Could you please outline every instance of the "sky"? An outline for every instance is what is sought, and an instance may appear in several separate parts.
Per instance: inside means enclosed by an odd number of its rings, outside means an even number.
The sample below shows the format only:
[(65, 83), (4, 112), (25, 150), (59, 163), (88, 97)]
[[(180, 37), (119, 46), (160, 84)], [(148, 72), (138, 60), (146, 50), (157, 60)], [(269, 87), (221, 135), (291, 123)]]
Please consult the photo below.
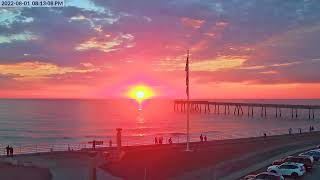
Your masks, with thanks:
[(190, 50), (190, 98), (235, 99), (255, 99), (320, 98), (320, 51), (319, 47), (320, 37), (320, 1), (314, 0), (168, 0), (66, 0), (66, 6), (61, 8), (0, 8), (0, 98), (112, 98), (123, 97), (130, 87), (144, 85), (152, 88), (158, 98), (185, 98), (185, 65), (187, 50)]

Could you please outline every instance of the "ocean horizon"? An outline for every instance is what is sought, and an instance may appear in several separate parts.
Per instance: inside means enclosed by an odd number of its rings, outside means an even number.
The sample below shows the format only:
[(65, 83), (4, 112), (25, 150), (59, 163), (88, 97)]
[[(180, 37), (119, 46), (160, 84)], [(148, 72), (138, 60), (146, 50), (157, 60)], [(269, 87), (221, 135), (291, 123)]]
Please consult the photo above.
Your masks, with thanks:
[[(4, 146), (8, 144), (21, 146), (35, 144), (87, 144), (88, 141), (97, 140), (101, 140), (107, 143), (110, 139), (115, 143), (116, 128), (123, 128), (123, 145), (149, 144), (153, 143), (154, 137), (164, 137), (165, 141), (171, 137), (174, 142), (184, 142), (186, 139), (186, 114), (173, 111), (173, 100), (163, 99), (158, 99), (146, 100), (139, 104), (135, 100), (127, 99), (34, 99), (0, 99), (0, 144)], [(200, 134), (206, 135), (209, 140), (229, 139), (260, 136), (264, 133), (271, 135), (283, 134), (288, 133), (288, 129), (292, 128), (294, 132), (298, 132), (299, 127), (304, 131), (308, 131), (310, 125), (314, 126), (316, 131), (320, 129), (320, 112), (315, 110), (315, 119), (308, 120), (307, 110), (300, 110), (298, 118), (291, 119), (291, 109), (282, 109), (282, 118), (275, 118), (275, 110), (268, 108), (268, 117), (264, 118), (259, 116), (260, 108), (254, 108), (254, 117), (249, 117), (245, 114), (241, 116), (218, 114), (191, 113), (190, 120), (191, 141), (198, 141)], [(320, 105), (320, 99), (268, 99), (260, 100), (220, 99), (215, 101), (287, 104), (316, 105)]]

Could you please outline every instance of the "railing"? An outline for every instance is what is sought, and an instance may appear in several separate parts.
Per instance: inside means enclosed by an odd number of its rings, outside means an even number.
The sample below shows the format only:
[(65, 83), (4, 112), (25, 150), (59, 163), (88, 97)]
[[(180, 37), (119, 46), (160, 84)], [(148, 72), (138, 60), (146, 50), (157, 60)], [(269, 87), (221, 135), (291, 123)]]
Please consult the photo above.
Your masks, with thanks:
[[(10, 147), (13, 147), (14, 153), (15, 154), (29, 154), (33, 153), (50, 152), (69, 151), (78, 151), (82, 149), (92, 147), (87, 144), (26, 144), (22, 145), (10, 145)], [(0, 150), (0, 155), (6, 155), (6, 149), (7, 145), (1, 144), (0, 147), (2, 150), (1, 152)]]
[[(10, 145), (14, 150), (14, 154), (27, 154), (47, 152), (75, 151), (78, 151), (83, 149), (92, 148), (92, 144), (80, 143), (65, 143), (63, 144), (32, 144)], [(234, 139), (252, 137), (260, 137), (264, 135), (264, 132), (268, 136), (287, 134), (289, 133), (288, 129), (281, 128), (283, 129), (275, 129), (269, 132), (265, 131), (261, 131), (257, 130), (256, 132), (245, 132), (231, 133), (227, 135), (210, 135), (210, 133), (201, 133), (208, 137), (208, 141), (211, 140), (221, 140)], [(130, 146), (149, 145), (154, 144), (154, 139), (150, 139), (150, 141), (143, 142), (135, 141), (129, 141), (129, 139), (123, 139), (122, 144), (124, 146)], [(179, 135), (172, 137), (173, 143), (182, 143), (186, 142), (186, 135)], [(6, 155), (6, 150), (7, 144), (0, 144), (0, 155)], [(194, 142), (199, 141), (199, 134), (192, 134), (190, 139)], [(298, 128), (292, 129), (292, 134), (300, 134), (300, 129)], [(109, 147), (108, 141), (104, 144), (95, 146), (98, 148), (103, 147)], [(164, 135), (163, 144), (167, 144), (169, 137), (165, 136)], [(301, 128), (303, 134), (310, 131), (306, 128)], [(115, 144), (112, 145), (115, 146)]]

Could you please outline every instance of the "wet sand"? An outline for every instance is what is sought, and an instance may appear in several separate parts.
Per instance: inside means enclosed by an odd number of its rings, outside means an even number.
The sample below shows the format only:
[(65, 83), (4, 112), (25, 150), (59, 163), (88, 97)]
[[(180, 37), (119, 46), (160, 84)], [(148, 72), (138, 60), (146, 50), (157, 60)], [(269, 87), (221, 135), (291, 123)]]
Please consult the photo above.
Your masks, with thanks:
[[(185, 144), (161, 145), (156, 145), (129, 147), (122, 147), (125, 154), (121, 161), (104, 164), (102, 168), (115, 176), (130, 180), (143, 180), (146, 174), (147, 179), (158, 180), (175, 179), (181, 179), (185, 173), (195, 172), (201, 169), (211, 167), (225, 162), (225, 166), (219, 171), (219, 176), (222, 177), (242, 168), (249, 166), (256, 161), (261, 161), (265, 158), (294, 149), (310, 145), (315, 145), (320, 143), (320, 132), (309, 133), (289, 135), (270, 136), (266, 138), (262, 137), (252, 138), (248, 138), (229, 140), (213, 141), (200, 143), (200, 142), (191, 144), (192, 152), (184, 152)], [(235, 163), (229, 160), (241, 159)], [(245, 156), (249, 158), (241, 160)], [(201, 174), (205, 177), (205, 172)], [(201, 180), (206, 178), (197, 178)], [(249, 155), (253, 153), (253, 157)]]

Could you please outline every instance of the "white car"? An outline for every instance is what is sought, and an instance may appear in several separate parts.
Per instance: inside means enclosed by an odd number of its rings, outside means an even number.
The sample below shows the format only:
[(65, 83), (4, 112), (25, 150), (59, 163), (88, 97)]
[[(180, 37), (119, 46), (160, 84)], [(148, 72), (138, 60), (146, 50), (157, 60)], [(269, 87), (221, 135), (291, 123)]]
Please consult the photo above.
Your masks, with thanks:
[(246, 180), (284, 180), (284, 177), (281, 175), (269, 172), (264, 172), (260, 173), (256, 175), (248, 175), (243, 179)]
[(284, 162), (286, 163), (284, 163), (280, 165), (275, 165), (268, 167), (267, 171), (270, 172), (279, 174), (283, 176), (291, 176), (295, 178), (298, 177), (303, 176), (306, 172), (304, 165), (300, 163)]

